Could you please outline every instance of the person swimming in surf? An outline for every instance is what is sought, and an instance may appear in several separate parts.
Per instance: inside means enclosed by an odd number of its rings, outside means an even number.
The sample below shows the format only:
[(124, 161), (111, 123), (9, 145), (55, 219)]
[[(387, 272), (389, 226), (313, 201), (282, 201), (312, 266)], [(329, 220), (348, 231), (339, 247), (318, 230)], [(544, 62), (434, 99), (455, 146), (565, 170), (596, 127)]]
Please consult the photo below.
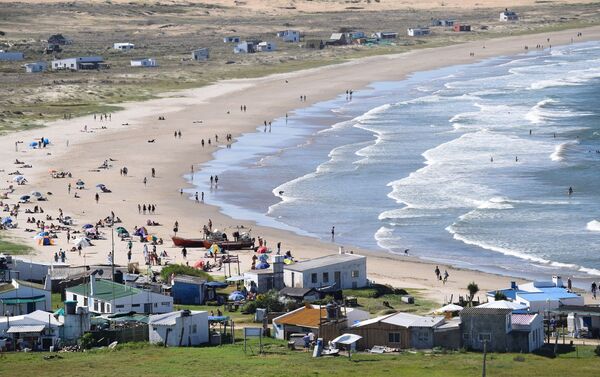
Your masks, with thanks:
[(568, 190), (568, 195), (571, 196), (572, 196), (573, 192), (573, 188), (570, 186)]

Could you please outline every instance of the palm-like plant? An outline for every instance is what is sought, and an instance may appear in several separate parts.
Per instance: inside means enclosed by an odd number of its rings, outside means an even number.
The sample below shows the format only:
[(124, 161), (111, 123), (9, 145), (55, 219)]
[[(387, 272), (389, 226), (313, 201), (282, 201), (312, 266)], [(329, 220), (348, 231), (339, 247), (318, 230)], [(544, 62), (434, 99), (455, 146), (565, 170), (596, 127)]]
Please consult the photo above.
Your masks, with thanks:
[(479, 292), (479, 288), (477, 284), (474, 282), (472, 282), (468, 284), (467, 288), (469, 292), (469, 302), (470, 306), (472, 306), (472, 302), (475, 295), (476, 294)]

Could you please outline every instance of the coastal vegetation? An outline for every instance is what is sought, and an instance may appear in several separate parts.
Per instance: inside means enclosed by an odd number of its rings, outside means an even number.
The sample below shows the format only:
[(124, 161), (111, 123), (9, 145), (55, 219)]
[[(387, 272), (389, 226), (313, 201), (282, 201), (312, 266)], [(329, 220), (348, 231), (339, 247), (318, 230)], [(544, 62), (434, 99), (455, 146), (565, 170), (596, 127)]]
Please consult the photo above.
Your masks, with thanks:
[[(430, 352), (404, 352), (400, 354), (373, 355), (364, 353), (354, 354), (351, 361), (342, 356), (335, 358), (312, 358), (310, 353), (288, 350), (284, 341), (266, 338), (263, 355), (257, 355), (258, 345), (253, 343), (253, 350), (245, 354), (241, 338), (236, 344), (213, 347), (191, 348), (164, 348), (141, 343), (120, 344), (115, 350), (103, 349), (84, 352), (52, 354), (53, 358), (47, 353), (14, 353), (1, 356), (0, 375), (10, 375), (17, 370), (25, 370), (34, 375), (58, 375), (68, 371), (70, 376), (84, 376), (89, 377), (118, 375), (122, 377), (136, 376), (233, 376), (279, 376), (292, 374), (298, 376), (347, 376), (351, 375), (382, 376), (400, 375), (405, 376), (454, 377), (481, 376), (482, 354), (461, 351), (447, 352), (439, 350)], [(600, 367), (600, 358), (594, 354), (594, 346), (568, 347), (559, 347), (558, 357), (547, 357), (544, 352), (537, 354), (516, 354), (510, 353), (488, 354), (486, 367), (488, 376), (502, 377), (520, 375), (569, 376), (574, 377), (595, 375)]]

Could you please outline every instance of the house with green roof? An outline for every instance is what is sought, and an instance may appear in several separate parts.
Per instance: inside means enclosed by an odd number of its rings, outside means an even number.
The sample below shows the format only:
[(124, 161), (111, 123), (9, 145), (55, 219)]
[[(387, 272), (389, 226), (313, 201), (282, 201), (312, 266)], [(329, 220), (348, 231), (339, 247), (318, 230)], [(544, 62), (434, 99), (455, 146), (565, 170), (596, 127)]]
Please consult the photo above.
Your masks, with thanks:
[(107, 313), (124, 313), (133, 312), (151, 314), (165, 313), (173, 311), (173, 298), (165, 295), (144, 290), (103, 279), (97, 279), (94, 275), (90, 275), (90, 281), (87, 283), (68, 288), (66, 290), (66, 299), (76, 301), (78, 307), (86, 307), (91, 312), (106, 314)]
[(26, 281), (13, 279), (8, 283), (0, 283), (0, 314), (10, 313), (10, 315), (22, 315), (31, 313), (37, 310), (51, 310), (51, 292), (44, 289), (44, 286)]

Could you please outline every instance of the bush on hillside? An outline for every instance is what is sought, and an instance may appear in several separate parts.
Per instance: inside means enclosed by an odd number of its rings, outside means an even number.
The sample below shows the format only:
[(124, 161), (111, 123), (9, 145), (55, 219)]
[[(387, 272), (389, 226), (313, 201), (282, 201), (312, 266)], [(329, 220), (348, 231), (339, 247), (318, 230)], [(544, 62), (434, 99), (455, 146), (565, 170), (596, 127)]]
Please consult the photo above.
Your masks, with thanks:
[(166, 282), (173, 272), (176, 275), (187, 275), (192, 276), (199, 277), (208, 281), (212, 281), (214, 279), (211, 275), (204, 271), (191, 267), (181, 264), (172, 264), (163, 268), (161, 272), (161, 276), (162, 280)]

